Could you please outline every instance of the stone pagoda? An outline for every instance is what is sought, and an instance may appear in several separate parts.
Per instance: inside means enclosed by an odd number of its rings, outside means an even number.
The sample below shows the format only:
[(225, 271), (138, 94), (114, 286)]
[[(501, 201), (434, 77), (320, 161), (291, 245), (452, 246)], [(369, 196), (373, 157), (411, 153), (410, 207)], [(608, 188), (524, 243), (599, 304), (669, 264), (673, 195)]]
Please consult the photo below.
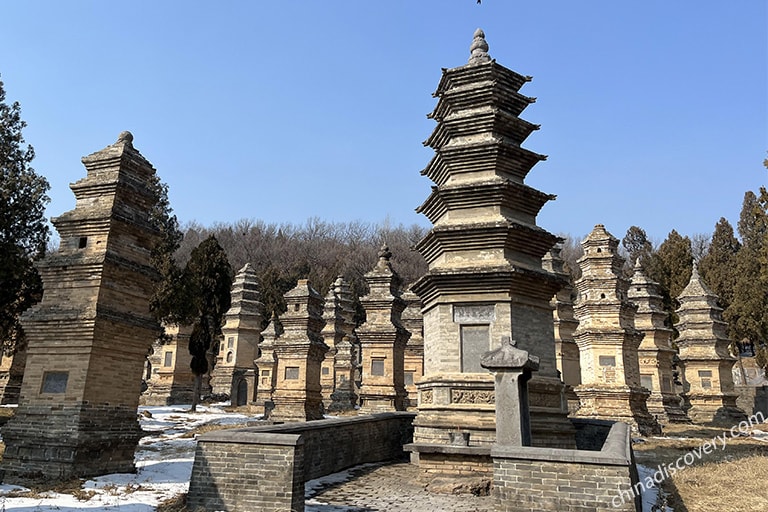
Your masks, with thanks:
[(284, 295), (287, 309), (281, 320), (284, 331), (274, 342), (274, 350), (276, 362), (276, 372), (275, 389), (272, 395), (274, 406), (269, 418), (276, 422), (303, 421), (322, 419), (324, 412), (320, 382), (321, 367), (324, 357), (329, 348), (324, 342), (320, 333), (324, 326), (323, 313), (323, 298), (309, 283), (306, 279), (298, 280), (297, 286)]
[(418, 393), (415, 383), (423, 376), (424, 358), (423, 329), (423, 317), (421, 311), (421, 299), (409, 289), (401, 296), (406, 303), (406, 307), (402, 314), (401, 319), (403, 325), (411, 334), (405, 348), (404, 357), (404, 383), (407, 393), (406, 410), (415, 410), (418, 403)]
[(695, 266), (690, 281), (677, 299), (681, 303), (677, 313), (680, 322), (675, 325), (680, 334), (676, 341), (680, 351), (680, 359), (684, 368), (683, 385), (683, 395), (686, 411), (691, 420), (696, 423), (707, 423), (731, 426), (747, 418), (745, 412), (735, 405), (738, 397), (734, 390), (732, 371), (736, 359), (729, 352), (730, 340), (727, 336), (727, 323), (722, 320), (722, 309), (717, 304), (718, 298), (702, 281)]
[(211, 384), (215, 393), (224, 393), (230, 396), (232, 406), (244, 406), (252, 402), (256, 386), (254, 366), (253, 362), (257, 355), (264, 312), (264, 306), (260, 301), (259, 282), (255, 271), (249, 263), (236, 273), (231, 292), (231, 306), (224, 318), (225, 323), (222, 329), (222, 340), (216, 364), (211, 376)]
[(489, 447), (495, 440), (494, 376), (479, 365), (482, 354), (499, 347), (503, 336), (513, 339), (520, 348), (540, 358), (540, 370), (530, 383), (529, 392), (532, 417), (533, 445), (566, 448), (574, 447), (574, 428), (567, 419), (567, 407), (556, 364), (551, 299), (564, 283), (560, 278), (543, 269), (541, 259), (559, 239), (536, 225), (536, 216), (545, 203), (555, 198), (523, 183), (527, 174), (544, 156), (522, 148), (522, 143), (538, 126), (518, 117), (534, 99), (518, 92), (529, 79), (498, 64), (489, 55), (484, 33), (478, 29), (475, 33), (468, 65), (444, 70), (435, 95), (439, 101), (430, 116), (438, 125), (425, 143), (436, 153), (422, 173), (436, 184), (427, 200), (416, 210), (433, 222), (433, 229), (415, 246), (428, 262), (428, 272), (411, 287), (423, 302), (424, 350), (424, 376), (417, 385), (420, 394), (413, 450), (419, 452), (420, 464), (424, 462), (423, 454), (448, 443), (452, 432), (459, 430), (469, 434), (471, 445)]
[(154, 191), (155, 169), (132, 145), (133, 135), (123, 131), (115, 143), (82, 159), (88, 175), (70, 186), (76, 197), (76, 208), (51, 220), (61, 237), (60, 248), (37, 265), (45, 288), (42, 301), (25, 312), (22, 321), (28, 340), (27, 361), (18, 410), (1, 432), (6, 446), (2, 461), (5, 483), (36, 477), (55, 480), (134, 471), (134, 453), (142, 434), (137, 419), (137, 410), (146, 357), (152, 342), (160, 333), (159, 325), (149, 312), (149, 300), (159, 276), (150, 264), (150, 252), (161, 236), (149, 217), (158, 200)]
[(276, 384), (277, 376), (277, 360), (275, 354), (275, 347), (276, 341), (283, 332), (282, 326), (276, 312), (272, 317), (271, 321), (261, 334), (262, 340), (259, 346), (258, 358), (253, 361), (256, 370), (258, 381), (256, 387), (256, 395), (255, 406), (260, 407), (264, 407), (264, 413), (265, 417), (269, 417), (274, 405), (272, 399)]
[(360, 412), (364, 414), (405, 410), (406, 391), (404, 385), (404, 350), (410, 334), (401, 324), (401, 314), (407, 305), (400, 295), (401, 279), (391, 266), (390, 259), (392, 254), (386, 245), (381, 248), (378, 261), (373, 270), (364, 276), (370, 292), (359, 300), (366, 312), (366, 322), (357, 328), (357, 333), (362, 354), (362, 384), (359, 392), (361, 401)]
[(628, 294), (629, 299), (638, 307), (635, 317), (635, 326), (644, 336), (638, 349), (640, 384), (651, 392), (647, 402), (648, 411), (662, 424), (671, 422), (686, 423), (690, 421), (681, 408), (681, 397), (674, 392), (673, 359), (677, 352), (671, 345), (673, 330), (665, 326), (665, 321), (668, 315), (663, 308), (663, 298), (659, 290), (659, 285), (647, 277), (638, 258), (635, 266)]
[(618, 253), (619, 241), (608, 232), (603, 225), (598, 224), (582, 243), (584, 254), (579, 260), (582, 276), (575, 283), (579, 296), (574, 308), (574, 316), (580, 323), (573, 335), (580, 351), (581, 385), (574, 389), (580, 400), (580, 408), (576, 415), (582, 417), (624, 421), (644, 435), (660, 433), (660, 424), (649, 414), (646, 403), (650, 391), (640, 386), (640, 375), (637, 351), (644, 334), (635, 328), (634, 318), (637, 307), (628, 300), (629, 280), (621, 276), (624, 260)]
[(321, 333), (325, 342), (330, 348), (321, 366), (321, 379), (323, 399), (326, 410), (334, 412), (353, 411), (357, 403), (357, 396), (354, 382), (356, 366), (354, 343), (356, 343), (354, 315), (355, 314), (350, 287), (343, 277), (339, 276), (331, 286), (325, 300), (324, 318), (325, 326)]
[(566, 386), (566, 395), (569, 411), (573, 414), (579, 407), (579, 400), (573, 389), (581, 384), (581, 375), (579, 349), (572, 336), (578, 325), (573, 313), (574, 293), (574, 288), (570, 280), (570, 275), (565, 268), (565, 263), (561, 256), (562, 244), (558, 243), (544, 256), (542, 264), (544, 269), (560, 277), (567, 283), (552, 299), (556, 356), (557, 360), (557, 367)]
[(192, 404), (195, 388), (195, 376), (191, 369), (191, 355), (188, 350), (192, 326), (166, 325), (164, 329), (165, 333), (152, 344), (152, 353), (148, 357), (148, 368), (147, 389), (142, 395), (140, 399), (142, 405), (157, 405)]

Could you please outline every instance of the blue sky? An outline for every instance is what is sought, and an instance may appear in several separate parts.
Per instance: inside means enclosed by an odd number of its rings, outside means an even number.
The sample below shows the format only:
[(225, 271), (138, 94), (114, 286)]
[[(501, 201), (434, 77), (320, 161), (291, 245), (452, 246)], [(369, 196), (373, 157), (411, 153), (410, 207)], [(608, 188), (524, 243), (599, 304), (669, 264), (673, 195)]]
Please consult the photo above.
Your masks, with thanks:
[(51, 181), (49, 215), (58, 215), (75, 205), (68, 185), (85, 175), (79, 158), (114, 142), (122, 129), (134, 132), (134, 143), (169, 185), (172, 205), (180, 220), (207, 223), (248, 218), (301, 224), (311, 216), (333, 221), (357, 220), (429, 225), (414, 209), (427, 197), (431, 182), (419, 174), (433, 154), (421, 144), (436, 126), (425, 116), (433, 109), (441, 69), (465, 65), (474, 29), (484, 28), (493, 59), (517, 72), (535, 77), (521, 92), (539, 98), (522, 116), (542, 126), (524, 146), (550, 156), (529, 174), (528, 184), (559, 197), (543, 208), (537, 223), (554, 233), (586, 234), (599, 222), (620, 239), (631, 224), (639, 225), (660, 242), (673, 227), (683, 234), (710, 233), (721, 215), (736, 223), (744, 193), (767, 183), (762, 161), (768, 149), (768, 5), (762, 0), (531, 1), (465, 0), (156, 2), (32, 1), (3, 3), (3, 26), (0, 32), (0, 72), (9, 101), (21, 101), (27, 141), (36, 148), (34, 167)]

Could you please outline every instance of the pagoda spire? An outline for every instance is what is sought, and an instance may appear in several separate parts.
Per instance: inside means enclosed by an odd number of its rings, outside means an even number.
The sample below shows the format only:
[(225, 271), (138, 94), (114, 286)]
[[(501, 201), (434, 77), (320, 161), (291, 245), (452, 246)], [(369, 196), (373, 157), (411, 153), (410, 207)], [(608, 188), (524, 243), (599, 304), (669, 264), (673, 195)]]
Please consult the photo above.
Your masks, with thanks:
[(488, 55), (489, 46), (485, 38), (484, 30), (478, 28), (474, 33), (473, 40), (470, 49), (470, 56), (468, 64), (473, 65), (486, 63), (492, 60), (489, 54)]

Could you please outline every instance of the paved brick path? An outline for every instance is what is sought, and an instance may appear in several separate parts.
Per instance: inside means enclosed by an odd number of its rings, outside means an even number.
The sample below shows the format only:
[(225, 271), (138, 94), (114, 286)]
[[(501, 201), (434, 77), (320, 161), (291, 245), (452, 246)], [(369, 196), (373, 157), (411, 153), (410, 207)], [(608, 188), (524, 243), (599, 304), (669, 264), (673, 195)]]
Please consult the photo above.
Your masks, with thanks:
[(430, 493), (424, 489), (424, 485), (418, 481), (418, 468), (413, 465), (403, 462), (386, 465), (367, 465), (351, 471), (352, 476), (346, 481), (341, 483), (326, 483), (320, 488), (307, 493), (306, 512), (370, 512), (375, 511), (398, 512), (414, 511), (423, 512), (481, 512), (493, 510), (493, 497), (477, 497), (470, 494), (455, 495)]

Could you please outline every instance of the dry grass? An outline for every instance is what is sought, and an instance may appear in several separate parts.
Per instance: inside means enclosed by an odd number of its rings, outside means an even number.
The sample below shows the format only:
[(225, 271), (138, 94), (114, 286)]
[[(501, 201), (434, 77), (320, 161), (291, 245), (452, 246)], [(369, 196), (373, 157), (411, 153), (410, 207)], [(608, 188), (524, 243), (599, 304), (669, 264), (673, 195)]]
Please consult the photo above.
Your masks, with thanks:
[[(717, 449), (708, 454), (703, 454), (701, 459), (677, 472), (663, 483), (663, 488), (669, 495), (669, 506), (677, 512), (763, 512), (768, 509), (768, 486), (755, 485), (755, 479), (768, 473), (768, 443), (747, 437), (733, 438), (727, 432), (725, 449), (720, 449), (722, 445), (718, 440)], [(671, 463), (722, 433), (723, 428), (687, 425), (670, 425), (665, 428), (666, 439), (647, 438), (646, 442), (633, 445), (638, 463), (653, 468)]]
[(200, 434), (214, 431), (255, 426), (265, 424), (258, 421), (249, 420), (241, 423), (229, 424), (205, 424), (190, 431), (186, 432), (179, 437), (183, 438), (192, 438)]

